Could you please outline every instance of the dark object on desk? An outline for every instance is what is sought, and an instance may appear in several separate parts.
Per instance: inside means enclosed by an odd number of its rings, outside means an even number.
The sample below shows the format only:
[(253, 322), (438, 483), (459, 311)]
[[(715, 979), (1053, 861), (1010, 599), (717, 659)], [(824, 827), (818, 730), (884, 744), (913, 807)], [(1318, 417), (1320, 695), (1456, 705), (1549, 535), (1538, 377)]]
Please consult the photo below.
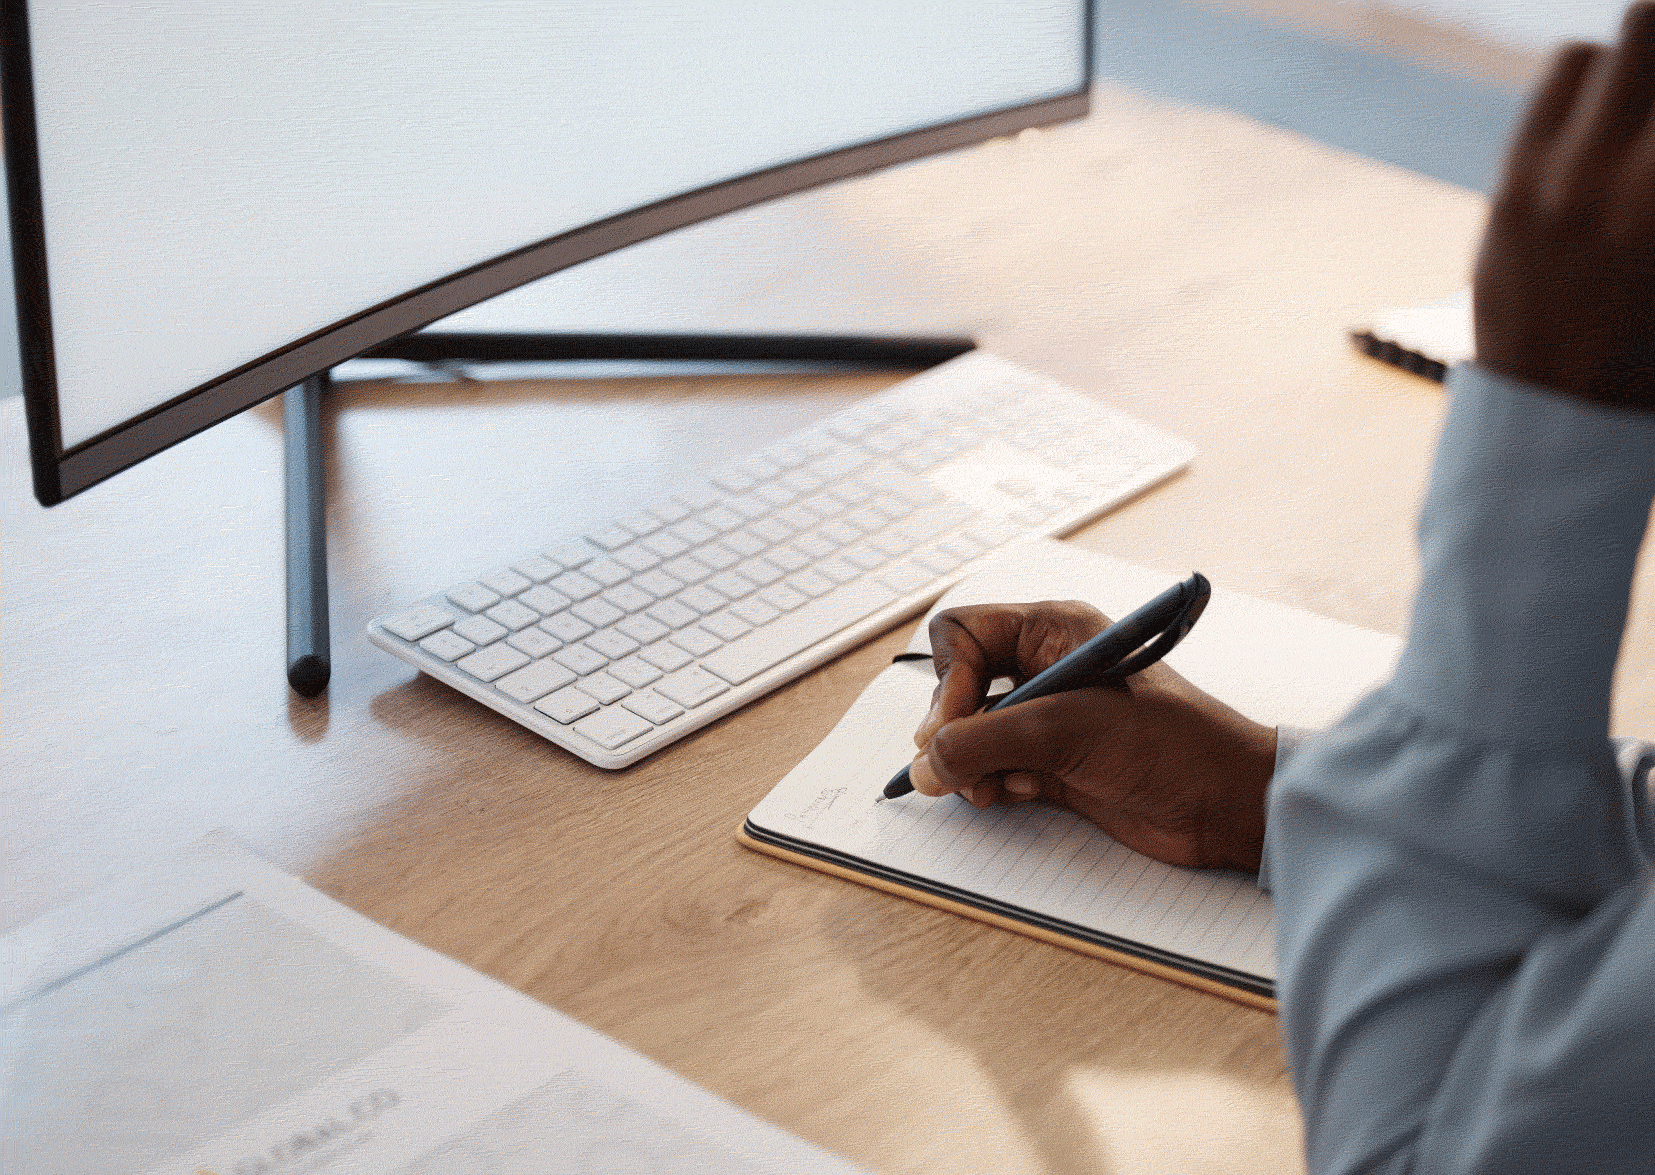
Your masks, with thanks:
[[(1115, 684), (1161, 660), (1184, 638), (1202, 613), (1211, 595), (1211, 583), (1198, 571), (1187, 579), (1162, 593), (1126, 617), (1113, 624), (1023, 684), (992, 701), (984, 711), (996, 711), (1034, 699), (1089, 687)], [(886, 786), (877, 801), (897, 798), (913, 791), (908, 768), (904, 766)]]
[(1370, 332), (1351, 332), (1350, 338), (1358, 348), (1371, 357), (1440, 383), (1445, 382), (1448, 365), (1415, 351), (1409, 350), (1395, 343), (1380, 338)]

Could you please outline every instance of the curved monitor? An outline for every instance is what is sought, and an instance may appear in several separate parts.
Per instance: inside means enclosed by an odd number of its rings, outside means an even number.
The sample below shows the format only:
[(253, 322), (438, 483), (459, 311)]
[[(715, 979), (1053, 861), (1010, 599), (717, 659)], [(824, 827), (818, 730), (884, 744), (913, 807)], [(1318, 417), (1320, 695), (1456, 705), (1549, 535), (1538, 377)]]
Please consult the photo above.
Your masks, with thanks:
[(817, 184), (1086, 112), (1090, 6), (1081, 0), (599, 0), (154, 0), (6, 0), (4, 118), (20, 341), (37, 498), (49, 505), (348, 358), (524, 283), (666, 231)]

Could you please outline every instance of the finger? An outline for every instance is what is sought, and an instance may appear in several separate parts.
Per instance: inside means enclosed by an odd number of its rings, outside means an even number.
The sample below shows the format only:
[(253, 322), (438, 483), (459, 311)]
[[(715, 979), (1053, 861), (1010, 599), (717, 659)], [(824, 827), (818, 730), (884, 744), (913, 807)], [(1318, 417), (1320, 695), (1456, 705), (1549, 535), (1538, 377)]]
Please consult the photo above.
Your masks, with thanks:
[(1563, 132), (1563, 157), (1567, 173), (1579, 180), (1588, 179), (1618, 160), (1643, 126), (1655, 101), (1655, 5), (1645, 3), (1632, 6), (1626, 14), (1619, 44), (1595, 55)]
[(922, 756), (928, 783), (937, 790), (926, 794), (940, 794), (980, 785), (986, 777), (1003, 772), (1029, 772), (1060, 775), (1086, 741), (1099, 737), (1100, 696), (1113, 691), (1088, 689), (1034, 700), (1011, 708), (962, 718), (941, 727)]
[(1503, 189), (1506, 194), (1513, 195), (1530, 190), (1542, 173), (1554, 141), (1568, 122), (1584, 82), (1601, 49), (1585, 42), (1563, 46), (1554, 60), (1551, 71), (1530, 104), (1508, 151)]
[(999, 604), (967, 606), (943, 610), (932, 619), (928, 631), (939, 681), (931, 706), (915, 735), (915, 744), (923, 748), (941, 725), (980, 710), (991, 682), (1001, 676), (1022, 680), (1044, 669), (1109, 625), (1108, 618), (1091, 606), (1079, 601), (1048, 601), (1032, 604)]
[(1031, 771), (1013, 771), (1006, 774), (1003, 781), (1003, 788), (1009, 800), (1023, 800), (1035, 798), (1041, 792), (1041, 776)]

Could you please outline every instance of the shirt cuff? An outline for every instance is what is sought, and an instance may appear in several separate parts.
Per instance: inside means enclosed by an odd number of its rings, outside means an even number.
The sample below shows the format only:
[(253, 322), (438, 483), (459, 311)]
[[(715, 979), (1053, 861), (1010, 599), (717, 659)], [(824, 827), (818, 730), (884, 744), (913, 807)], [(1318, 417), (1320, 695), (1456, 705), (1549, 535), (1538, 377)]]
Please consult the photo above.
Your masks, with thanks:
[(1416, 712), (1465, 730), (1522, 740), (1603, 737), (1607, 730), (1610, 684), (1628, 606), (1628, 585), (1655, 494), (1655, 414), (1574, 399), (1468, 364), (1455, 367), (1448, 377), (1450, 404), (1420, 525), (1422, 577), (1408, 640), (1390, 692)]
[[(1273, 779), (1278, 777), (1294, 755), (1313, 732), (1309, 730), (1286, 726), (1278, 726)], [(1267, 894), (1271, 893), (1269, 851), (1269, 841), (1267, 837), (1261, 852), (1261, 859), (1257, 879), (1258, 889)]]

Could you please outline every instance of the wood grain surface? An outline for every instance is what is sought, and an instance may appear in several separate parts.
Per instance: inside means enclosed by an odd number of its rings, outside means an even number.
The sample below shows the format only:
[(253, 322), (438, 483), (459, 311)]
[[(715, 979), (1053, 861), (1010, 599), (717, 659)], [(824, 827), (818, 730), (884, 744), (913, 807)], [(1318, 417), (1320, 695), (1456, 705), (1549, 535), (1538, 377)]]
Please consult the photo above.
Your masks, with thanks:
[[(888, 384), (896, 377), (828, 374), (342, 386), (329, 405), (328, 465), (335, 673), (325, 698), (298, 700), (282, 681), (280, 417), (272, 404), (229, 422), (49, 512), (28, 498), (20, 404), (4, 403), (5, 924), (9, 926), (218, 827), (350, 906), (594, 1026), (739, 1104), (880, 1172), (1273, 1173), (1300, 1171), (1299, 1124), (1272, 1015), (744, 850), (731, 835), (749, 809), (830, 727), (906, 639), (893, 631), (627, 771), (600, 772), (367, 645), (364, 621), (492, 567)], [(1415, 571), (1411, 528), (1443, 402), (1440, 388), (1357, 355), (1344, 335), (1378, 309), (1436, 299), (1462, 286), (1484, 212), (1480, 197), (1232, 116), (1099, 87), (1091, 120), (838, 185), (694, 229), (569, 275), (564, 291), (620, 280), (664, 322), (696, 311), (805, 330), (970, 328), (988, 347), (1190, 438), (1201, 450), (1192, 470), (1074, 536), (1084, 546), (1390, 632), (1404, 628)], [(1615, 716), (1620, 729), (1655, 731), (1655, 638), (1647, 551)], [(648, 275), (649, 258), (692, 258), (694, 270)]]

